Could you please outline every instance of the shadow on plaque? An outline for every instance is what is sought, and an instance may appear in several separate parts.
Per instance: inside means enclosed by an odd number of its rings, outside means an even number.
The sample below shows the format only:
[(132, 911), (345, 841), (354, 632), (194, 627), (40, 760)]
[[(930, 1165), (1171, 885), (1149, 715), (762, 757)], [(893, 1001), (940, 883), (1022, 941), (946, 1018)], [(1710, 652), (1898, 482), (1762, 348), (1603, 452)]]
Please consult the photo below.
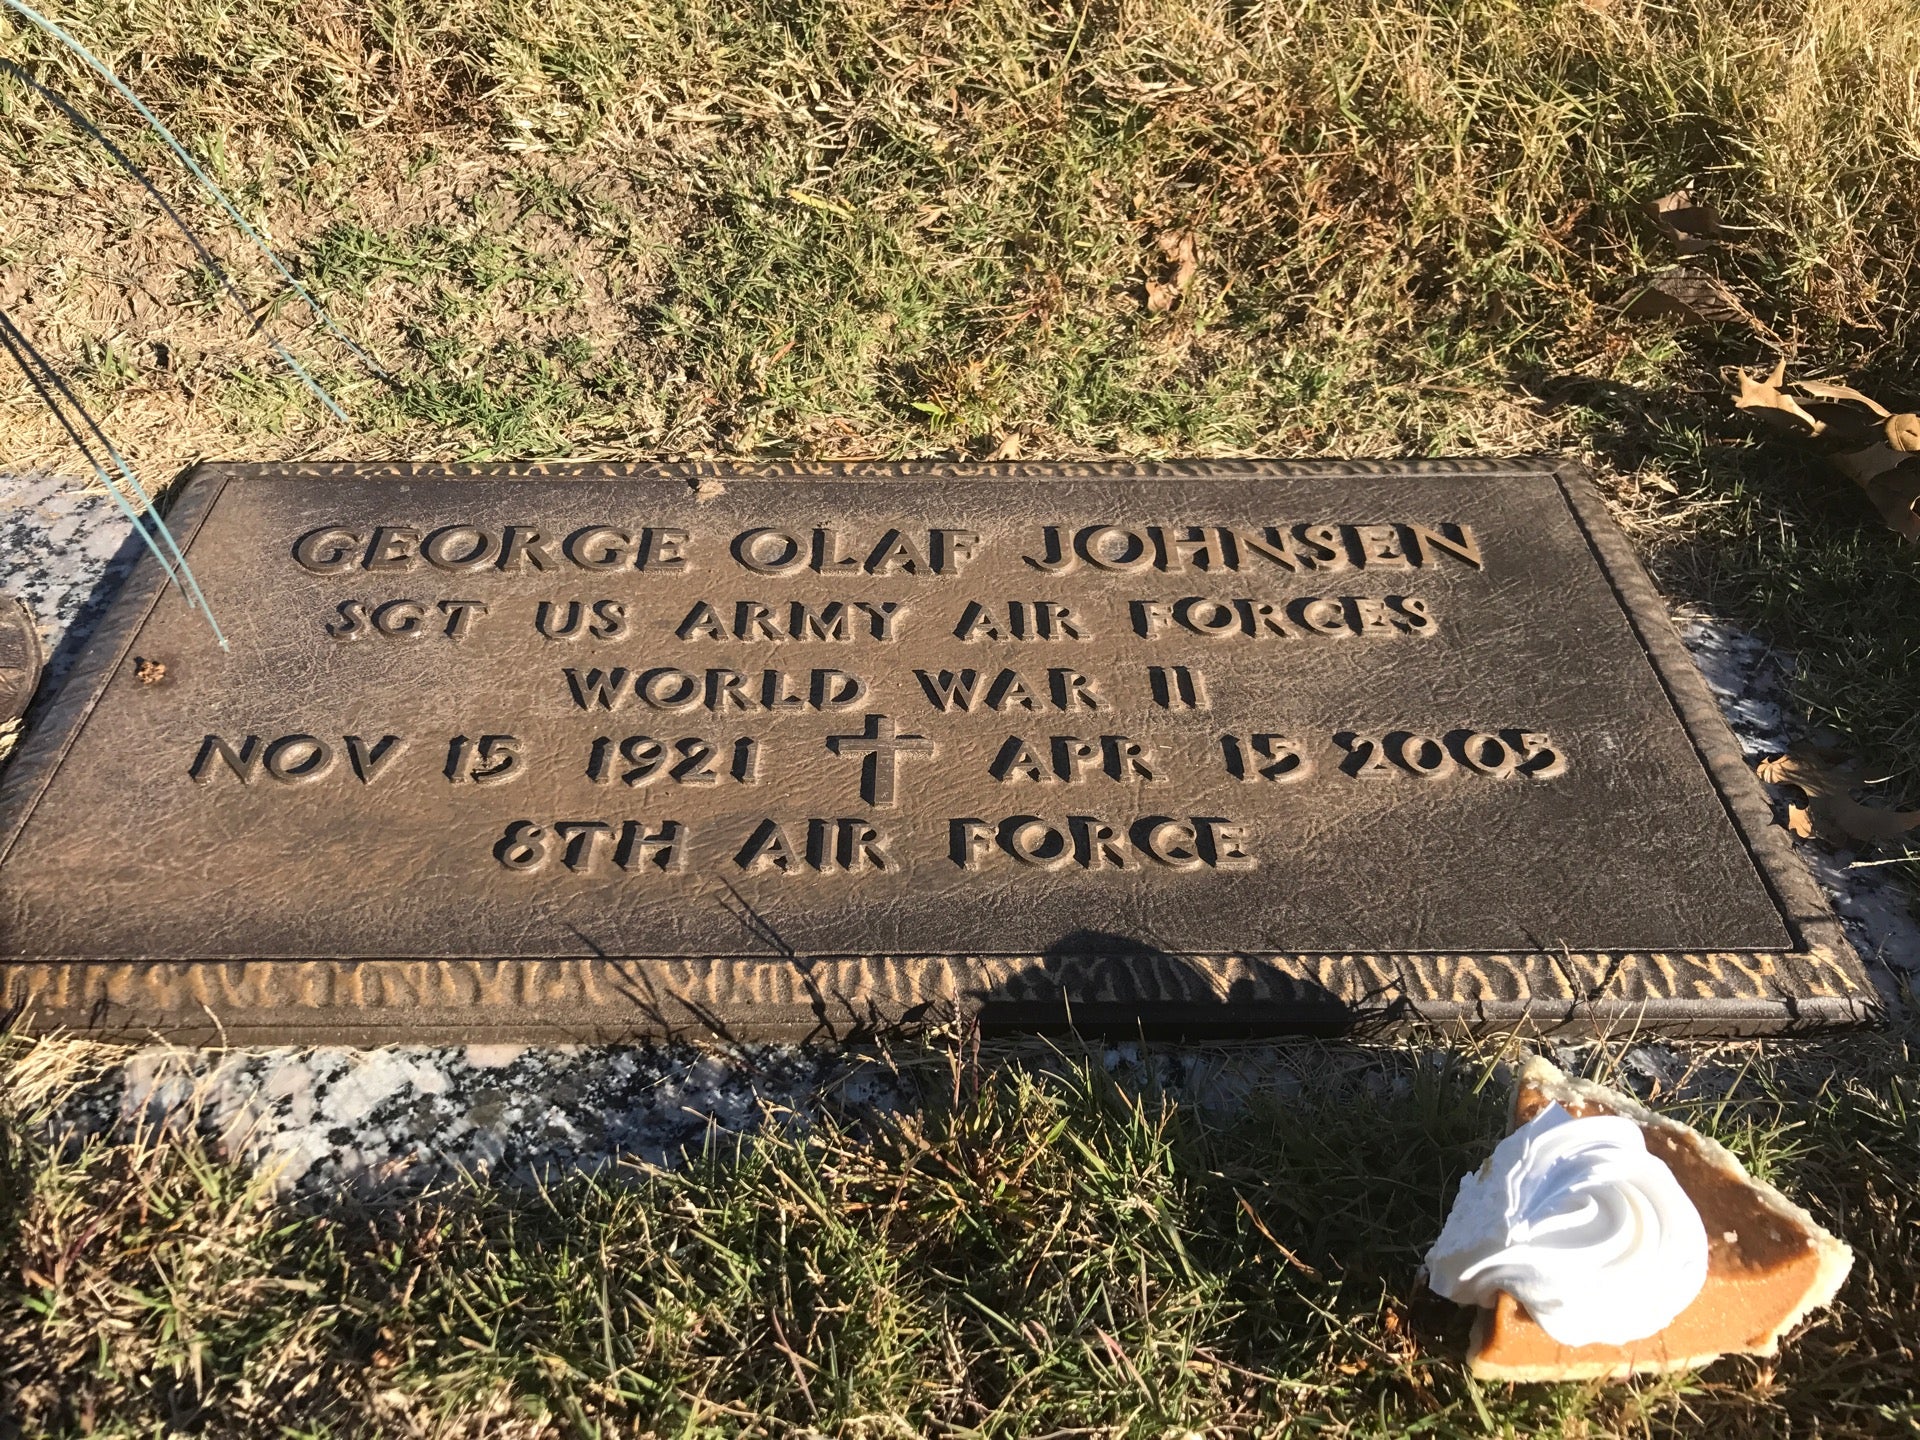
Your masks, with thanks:
[(1241, 976), (1226, 985), (1202, 963), (1126, 935), (1085, 928), (1072, 931), (1048, 947), (1038, 962), (979, 998), (973, 1012), (987, 1033), (1032, 1032), (1147, 1038), (1226, 1038), (1283, 1033), (1332, 1035), (1403, 1023), (1412, 1016), (1403, 996), (1375, 996), (1362, 1012), (1320, 983), (1257, 957), (1244, 957)]

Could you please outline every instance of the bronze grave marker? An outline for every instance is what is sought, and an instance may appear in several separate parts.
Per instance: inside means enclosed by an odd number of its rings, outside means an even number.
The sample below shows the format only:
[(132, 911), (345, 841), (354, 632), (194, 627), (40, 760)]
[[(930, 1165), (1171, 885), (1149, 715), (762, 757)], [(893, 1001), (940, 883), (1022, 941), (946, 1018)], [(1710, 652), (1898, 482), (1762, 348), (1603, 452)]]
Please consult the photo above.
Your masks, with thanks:
[(620, 1038), (673, 1031), (839, 1036), (945, 1018), (1193, 1031), (1336, 1025), (1366, 1016), (1741, 1032), (1858, 1020), (1872, 991), (1819, 893), (1796, 861), (1641, 571), (1577, 468), (1537, 462), (1324, 463), (1190, 462), (1155, 464), (624, 466), (207, 465), (192, 476), (170, 520), (232, 645), (226, 653), (152, 565), (137, 573), (0, 782), (0, 984), (35, 1026), (252, 1039)]

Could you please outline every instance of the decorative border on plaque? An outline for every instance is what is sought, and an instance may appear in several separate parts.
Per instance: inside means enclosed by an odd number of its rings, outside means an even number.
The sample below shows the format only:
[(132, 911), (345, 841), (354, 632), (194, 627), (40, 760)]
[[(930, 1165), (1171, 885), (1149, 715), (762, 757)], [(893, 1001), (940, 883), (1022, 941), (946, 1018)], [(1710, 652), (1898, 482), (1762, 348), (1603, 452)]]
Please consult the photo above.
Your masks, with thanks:
[(848, 1039), (920, 1025), (976, 1019), (986, 1025), (1140, 1029), (1143, 1005), (1152, 1007), (1148, 1029), (1245, 1031), (1417, 1022), (1629, 1030), (1637, 1021), (1723, 1035), (1860, 1021), (1858, 966), (1850, 954), (1726, 952), (1646, 954), (1172, 956), (1141, 952), (1124, 957), (841, 957), (814, 960), (552, 959), (232, 962), (39, 962), (0, 969), (7, 1004), (35, 1029), (68, 1028), (137, 1037), (160, 1025), (171, 1035), (229, 1039), (452, 1039), (494, 1034), (603, 1041), (702, 1033), (733, 1038)]

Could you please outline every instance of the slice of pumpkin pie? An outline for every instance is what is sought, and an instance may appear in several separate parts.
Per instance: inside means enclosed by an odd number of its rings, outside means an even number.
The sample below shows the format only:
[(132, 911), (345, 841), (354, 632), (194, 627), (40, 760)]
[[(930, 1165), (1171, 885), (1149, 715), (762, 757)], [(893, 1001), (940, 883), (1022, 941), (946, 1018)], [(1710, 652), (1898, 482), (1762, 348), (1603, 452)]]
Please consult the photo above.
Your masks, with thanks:
[(1809, 1314), (1829, 1303), (1851, 1267), (1852, 1251), (1772, 1187), (1753, 1179), (1726, 1148), (1613, 1089), (1572, 1078), (1538, 1057), (1523, 1067), (1515, 1093), (1512, 1130), (1480, 1172), (1466, 1178), (1441, 1236), (1428, 1255), (1429, 1284), (1441, 1295), (1482, 1307), (1472, 1333), (1469, 1363), (1475, 1377), (1513, 1381), (1609, 1378), (1697, 1368), (1726, 1353), (1775, 1354), (1781, 1336)]

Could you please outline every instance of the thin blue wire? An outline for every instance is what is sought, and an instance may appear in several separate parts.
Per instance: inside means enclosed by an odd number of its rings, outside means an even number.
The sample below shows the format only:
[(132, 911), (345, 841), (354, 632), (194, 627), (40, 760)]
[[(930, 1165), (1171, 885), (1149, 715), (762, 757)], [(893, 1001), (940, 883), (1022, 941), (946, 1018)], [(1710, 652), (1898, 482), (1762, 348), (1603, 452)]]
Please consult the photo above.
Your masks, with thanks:
[(223, 651), (231, 648), (180, 548), (132, 469), (107, 437), (83, 410), (83, 414), (121, 473), (147, 506), (147, 512), (178, 559), (178, 571), (173, 578), (191, 607), (196, 604), (203, 613)]
[(104, 488), (133, 525), (169, 578), (174, 578), (174, 568), (129, 503), (120, 493), (105, 469), (33, 367), (26, 354), (17, 346), (10, 326), (0, 326), (0, 346), (4, 348), (91, 467)]
[[(202, 610), (223, 651), (230, 647), (174, 536), (135, 473), (94, 418), (56, 370), (34, 346), (6, 313), (0, 310), (0, 324), (10, 335), (10, 342), (24, 349), (80, 417), (109, 455), (131, 489), (146, 506), (144, 517), (160, 534), (178, 562), (177, 569), (156, 554), (190, 606)], [(136, 518), (130, 502), (124, 499), (88, 447), (81, 441), (81, 448), (125, 513)], [(39, 380), (29, 374), (44, 400), (48, 394)], [(54, 407), (69, 435), (74, 433), (68, 420)]]
[[(47, 378), (57, 379), (51, 368), (4, 311), (0, 311), (0, 342), (91, 467), (107, 492), (139, 532), (169, 578), (175, 578), (175, 566), (160, 549), (139, 514), (125, 497), (47, 385)], [(36, 366), (46, 369), (46, 379), (36, 370)]]
[[(131, 522), (191, 607), (201, 610), (223, 651), (231, 648), (177, 542), (134, 472), (52, 365), (39, 353), (4, 310), (0, 310), (0, 336), (25, 374), (80, 449), (115, 502)], [(47, 391), (48, 380), (67, 399), (105, 449), (130, 486), (147, 507), (144, 516), (133, 507)], [(178, 562), (176, 569), (159, 550), (147, 522), (157, 531)], [(21, 351), (45, 372), (44, 382), (22, 358)]]
[[(156, 527), (181, 570), (190, 575), (183, 553), (169, 529), (159, 517), (152, 497), (110, 443), (102, 430), (66, 385), (58, 373), (32, 345), (4, 311), (0, 311), (0, 322), (45, 371), (48, 378), (77, 410), (95, 435), (108, 450), (133, 493), (139, 497), (147, 513), (153, 515)], [(109, 491), (118, 496), (118, 489), (109, 482)], [(181, 583), (178, 575), (174, 574), (176, 585)], [(193, 588), (197, 594), (199, 588), (196, 583)], [(182, 583), (183, 596), (187, 590)]]
[(378, 376), (389, 379), (387, 372), (336, 325), (326, 311), (295, 278), (272, 249), (239, 212), (216, 182), (203, 170), (170, 130), (109, 67), (63, 28), (19, 0), (3, 0), (6, 5), (67, 46), (127, 100), (168, 145), (182, 163), (250, 239), (324, 326)]
[[(0, 58), (0, 68), (13, 75), (66, 115), (68, 119), (102, 146), (144, 189), (180, 231), (237, 306), (258, 331), (265, 329), (223, 268), (194, 231), (165, 198), (148, 175), (59, 92), (48, 87), (13, 62)], [(277, 338), (269, 334), (265, 337), (276, 355), (303, 381), (309, 390), (343, 423), (352, 424), (347, 415), (328, 393), (285, 348)]]

